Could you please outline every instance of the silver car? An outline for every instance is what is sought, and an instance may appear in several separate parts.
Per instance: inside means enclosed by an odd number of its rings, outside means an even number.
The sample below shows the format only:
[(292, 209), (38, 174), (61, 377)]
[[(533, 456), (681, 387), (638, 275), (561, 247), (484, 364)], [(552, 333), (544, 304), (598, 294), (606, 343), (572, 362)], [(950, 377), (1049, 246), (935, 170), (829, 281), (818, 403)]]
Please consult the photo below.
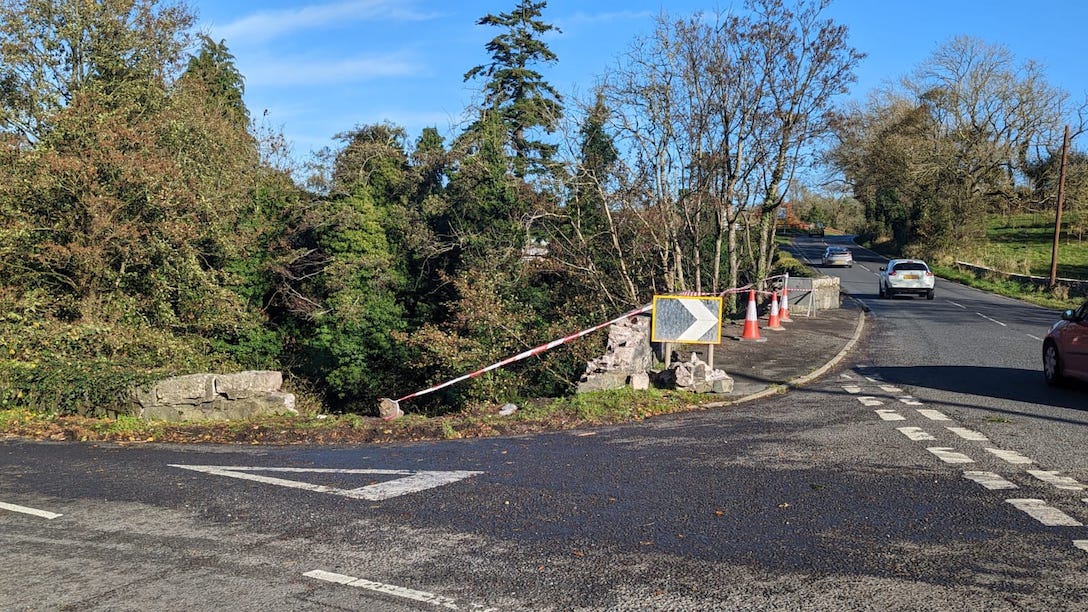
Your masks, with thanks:
[(929, 300), (934, 299), (935, 277), (925, 262), (917, 259), (891, 259), (886, 266), (880, 267), (880, 273), (878, 282), (879, 298), (890, 298), (896, 295), (905, 294), (924, 296)]
[(853, 262), (852, 253), (848, 248), (839, 246), (830, 246), (826, 248), (822, 261), (823, 266), (842, 266), (853, 267)]

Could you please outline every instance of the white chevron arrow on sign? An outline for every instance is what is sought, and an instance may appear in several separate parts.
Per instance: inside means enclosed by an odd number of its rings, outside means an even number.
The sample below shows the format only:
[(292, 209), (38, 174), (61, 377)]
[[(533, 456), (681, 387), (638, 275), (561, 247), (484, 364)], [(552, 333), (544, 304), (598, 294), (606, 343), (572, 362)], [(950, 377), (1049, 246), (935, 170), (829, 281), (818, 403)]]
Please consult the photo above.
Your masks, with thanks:
[(680, 300), (681, 304), (695, 317), (695, 321), (685, 330), (678, 336), (678, 341), (692, 341), (699, 340), (706, 332), (715, 327), (718, 323), (718, 315), (708, 309), (702, 301), (698, 300)]

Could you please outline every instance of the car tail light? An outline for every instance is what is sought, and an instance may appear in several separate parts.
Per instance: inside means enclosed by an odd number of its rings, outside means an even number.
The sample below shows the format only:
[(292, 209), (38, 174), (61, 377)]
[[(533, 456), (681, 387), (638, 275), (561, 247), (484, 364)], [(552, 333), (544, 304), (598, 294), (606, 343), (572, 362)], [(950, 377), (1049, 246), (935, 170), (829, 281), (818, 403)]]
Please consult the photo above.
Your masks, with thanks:
[(927, 277), (931, 277), (933, 276), (932, 272), (927, 270), (925, 273), (926, 278)]
[(888, 276), (894, 276), (896, 275), (896, 271), (893, 270), (888, 272)]

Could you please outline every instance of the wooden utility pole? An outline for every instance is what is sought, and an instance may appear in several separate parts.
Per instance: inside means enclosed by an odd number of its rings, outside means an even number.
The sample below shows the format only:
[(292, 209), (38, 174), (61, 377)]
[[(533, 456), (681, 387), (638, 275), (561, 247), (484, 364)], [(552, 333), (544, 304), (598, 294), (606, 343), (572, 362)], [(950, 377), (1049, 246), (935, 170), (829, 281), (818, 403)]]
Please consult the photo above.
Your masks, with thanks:
[(1057, 207), (1052, 252), (1052, 256), (1049, 283), (1050, 288), (1054, 288), (1056, 284), (1058, 255), (1060, 238), (1062, 214), (1064, 198), (1064, 187), (1069, 141), (1069, 126), (1065, 125), (1061, 161), (1060, 165), (1057, 198)]

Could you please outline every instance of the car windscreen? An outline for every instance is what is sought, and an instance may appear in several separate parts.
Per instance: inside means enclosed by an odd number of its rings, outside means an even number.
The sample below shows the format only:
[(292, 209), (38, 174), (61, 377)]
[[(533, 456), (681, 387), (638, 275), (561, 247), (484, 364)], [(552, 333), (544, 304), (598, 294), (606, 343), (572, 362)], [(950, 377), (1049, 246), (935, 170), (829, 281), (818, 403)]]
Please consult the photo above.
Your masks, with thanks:
[(896, 265), (892, 268), (896, 271), (905, 270), (917, 270), (924, 271), (928, 269), (924, 263), (916, 262), (904, 262)]

